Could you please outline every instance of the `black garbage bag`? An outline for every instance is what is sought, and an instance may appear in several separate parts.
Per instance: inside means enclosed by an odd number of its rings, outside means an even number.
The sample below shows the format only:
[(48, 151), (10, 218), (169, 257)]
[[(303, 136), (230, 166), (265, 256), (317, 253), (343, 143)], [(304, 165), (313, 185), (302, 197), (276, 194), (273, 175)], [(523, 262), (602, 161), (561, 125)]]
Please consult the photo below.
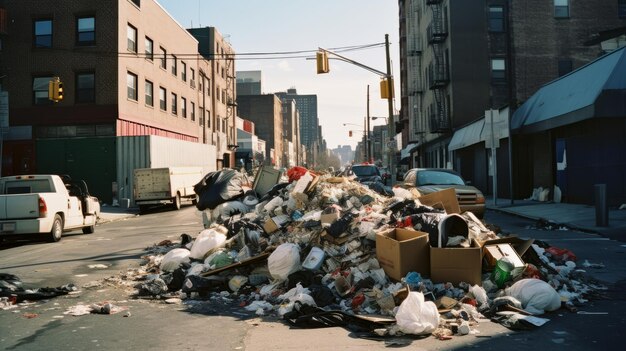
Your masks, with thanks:
[(394, 193), (391, 187), (385, 185), (381, 182), (363, 182), (362, 184), (366, 185), (367, 186), (372, 190), (382, 195), (387, 196), (394, 196)]
[[(411, 226), (415, 229), (429, 234), (429, 242), (432, 247), (445, 247), (448, 242), (448, 238), (454, 236), (461, 236), (468, 237), (469, 231), (466, 220), (461, 216), (457, 214), (433, 213), (421, 213), (405, 217), (400, 220), (400, 222), (404, 227)], [(441, 242), (438, 241), (441, 237)]]
[(222, 170), (208, 173), (201, 181), (194, 186), (194, 192), (198, 195), (199, 199), (196, 205), (198, 210), (213, 209), (219, 205), (229, 200), (232, 200), (245, 194), (242, 186), (245, 181), (245, 176), (241, 173), (232, 169), (222, 169)]
[(328, 234), (335, 238), (340, 237), (343, 233), (347, 231), (356, 215), (350, 213), (346, 213), (340, 218), (331, 224), (329, 228), (326, 230)]

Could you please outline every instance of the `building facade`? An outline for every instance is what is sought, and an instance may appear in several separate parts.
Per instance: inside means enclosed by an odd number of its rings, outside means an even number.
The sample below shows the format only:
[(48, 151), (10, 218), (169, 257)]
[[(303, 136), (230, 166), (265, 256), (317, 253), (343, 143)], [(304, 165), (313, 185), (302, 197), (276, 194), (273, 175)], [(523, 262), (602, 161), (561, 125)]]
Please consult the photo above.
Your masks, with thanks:
[(321, 135), (319, 131), (319, 124), (317, 104), (317, 95), (311, 94), (298, 94), (296, 88), (291, 88), (284, 92), (279, 92), (275, 94), (282, 99), (294, 99), (300, 116), (300, 132), (301, 144), (305, 146), (307, 151), (307, 159), (309, 163), (314, 163), (315, 157), (315, 153), (319, 150), (321, 139)]
[[(488, 166), (494, 159), (485, 148), (485, 140), (475, 137), (466, 147), (450, 150), (449, 146), (452, 136), (458, 131), (480, 119), (485, 119), (485, 110), (500, 110), (507, 105), (512, 112), (544, 84), (588, 63), (602, 53), (599, 45), (585, 46), (585, 42), (598, 32), (624, 26), (626, 22), (617, 1), (553, 0), (541, 0), (529, 6), (527, 1), (481, 0), (400, 0), (399, 4), (401, 52), (401, 119), (403, 123), (403, 145), (415, 140), (419, 146), (411, 156), (410, 163), (411, 167), (453, 167), (487, 193), (491, 193), (493, 175), (489, 173)], [(494, 155), (498, 162), (498, 195), (509, 196), (508, 138), (502, 140)], [(553, 171), (536, 169), (533, 182), (552, 184)], [(527, 196), (525, 187), (517, 196)]]
[(263, 93), (262, 84), (262, 71), (237, 71), (236, 73), (237, 95), (260, 95)]
[(265, 142), (266, 157), (265, 164), (279, 167), (283, 167), (282, 159), (282, 155), (284, 148), (283, 143), (284, 141), (282, 103), (280, 99), (274, 94), (266, 94), (264, 95), (255, 95), (239, 96), (237, 103), (240, 117), (254, 122), (255, 126), (256, 135)]
[[(2, 174), (65, 173), (75, 178), (85, 179), (93, 193), (106, 203), (113, 203), (120, 197), (132, 198), (132, 174), (134, 168), (153, 167), (166, 164), (172, 166), (200, 165), (207, 170), (217, 169), (217, 151), (212, 140), (203, 137), (214, 133), (214, 125), (202, 125), (202, 113), (227, 115), (223, 108), (207, 102), (197, 84), (200, 72), (212, 66), (212, 62), (197, 56), (198, 41), (155, 1), (104, 0), (42, 2), (34, 0), (0, 2), (0, 7), (5, 8), (8, 24), (5, 33), (1, 34), (0, 71), (2, 87), (9, 95), (9, 126), (3, 149)], [(59, 77), (63, 85), (63, 100), (56, 102), (48, 101), (48, 82), (54, 77)], [(208, 71), (207, 80), (214, 80)]]

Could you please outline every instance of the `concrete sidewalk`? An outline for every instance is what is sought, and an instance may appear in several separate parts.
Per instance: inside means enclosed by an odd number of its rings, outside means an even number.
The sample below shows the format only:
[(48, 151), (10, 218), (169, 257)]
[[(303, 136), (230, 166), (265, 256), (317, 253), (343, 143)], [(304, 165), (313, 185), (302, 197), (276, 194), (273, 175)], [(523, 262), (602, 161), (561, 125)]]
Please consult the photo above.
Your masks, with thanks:
[(495, 205), (493, 199), (487, 198), (487, 209), (497, 211), (535, 220), (542, 219), (566, 226), (572, 229), (593, 233), (596, 233), (605, 237), (620, 241), (626, 241), (626, 210), (609, 209), (609, 213), (608, 226), (602, 227), (596, 225), (596, 208), (590, 205), (563, 203), (545, 202), (541, 202), (529, 200), (514, 200), (512, 205), (510, 199), (498, 199)]
[(98, 217), (97, 224), (100, 224), (134, 217), (139, 215), (139, 212), (137, 208), (125, 208), (117, 206), (101, 205), (101, 211)]

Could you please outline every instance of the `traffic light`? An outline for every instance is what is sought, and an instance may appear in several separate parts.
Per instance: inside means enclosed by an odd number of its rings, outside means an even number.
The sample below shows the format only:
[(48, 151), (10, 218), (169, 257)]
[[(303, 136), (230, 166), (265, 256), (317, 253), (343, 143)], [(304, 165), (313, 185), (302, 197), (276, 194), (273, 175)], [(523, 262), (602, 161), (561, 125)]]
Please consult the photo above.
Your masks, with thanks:
[(329, 65), (327, 52), (323, 50), (321, 50), (316, 53), (317, 70), (317, 74), (328, 73), (329, 71)]
[(380, 89), (381, 99), (384, 99), (393, 98), (394, 94), (393, 82), (393, 78), (389, 77), (381, 79), (380, 84)]
[(58, 77), (54, 77), (49, 83), (48, 92), (48, 96), (49, 100), (56, 102), (63, 100), (63, 84)]
[(353, 135), (352, 131), (350, 129), (349, 133), (349, 137), (352, 137)]

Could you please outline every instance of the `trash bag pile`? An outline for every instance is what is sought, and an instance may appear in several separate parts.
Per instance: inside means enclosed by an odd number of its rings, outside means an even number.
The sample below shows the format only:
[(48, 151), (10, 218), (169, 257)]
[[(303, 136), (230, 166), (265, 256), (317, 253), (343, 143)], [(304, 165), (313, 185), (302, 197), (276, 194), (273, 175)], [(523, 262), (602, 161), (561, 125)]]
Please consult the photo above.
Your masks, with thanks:
[[(567, 250), (555, 248), (538, 241), (525, 241), (496, 233), (470, 212), (452, 214), (445, 204), (428, 202), (416, 189), (406, 186), (387, 187), (381, 184), (371, 187), (344, 177), (316, 173), (300, 167), (287, 172), (289, 176), (260, 192), (235, 170), (227, 169), (209, 174), (195, 187), (200, 199), (197, 206), (202, 213), (204, 228), (195, 235), (182, 234), (180, 242), (165, 241), (151, 248), (143, 267), (125, 276), (134, 280), (135, 295), (160, 299), (179, 298), (183, 301), (234, 301), (244, 309), (258, 315), (278, 316), (292, 326), (303, 328), (339, 326), (382, 335), (432, 335), (444, 341), (456, 335), (476, 334), (480, 321), (492, 320), (513, 329), (528, 329), (540, 326), (548, 320), (536, 316), (565, 307), (573, 310), (602, 288), (585, 281), (584, 272), (577, 267), (575, 255)], [(428, 240), (424, 251), (403, 253), (404, 261), (419, 259), (423, 252), (438, 249), (479, 249), (479, 282), (433, 281), (431, 277), (435, 262), (431, 255), (430, 269), (399, 271), (377, 255), (377, 243), (383, 234), (399, 230), (421, 233), (420, 240)], [(527, 245), (513, 254), (506, 250), (523, 245)]]

